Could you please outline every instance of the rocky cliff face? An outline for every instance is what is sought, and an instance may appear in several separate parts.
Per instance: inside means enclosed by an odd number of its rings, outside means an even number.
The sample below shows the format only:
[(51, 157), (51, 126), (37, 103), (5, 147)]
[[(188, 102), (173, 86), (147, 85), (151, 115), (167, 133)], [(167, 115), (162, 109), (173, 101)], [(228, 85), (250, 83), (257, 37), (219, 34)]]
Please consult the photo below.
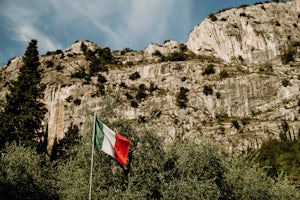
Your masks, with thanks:
[[(182, 45), (174, 41), (167, 41), (164, 45), (151, 44), (144, 51), (138, 52), (129, 50), (116, 52), (112, 54), (119, 64), (107, 64), (107, 70), (100, 70), (86, 78), (92, 64), (91, 53), (95, 55), (99, 47), (92, 43), (81, 41), (76, 42), (66, 51), (40, 57), (41, 65), (43, 72), (43, 82), (47, 84), (44, 101), (49, 111), (45, 122), (48, 126), (49, 142), (49, 150), (55, 138), (61, 139), (72, 124), (79, 126), (82, 134), (86, 133), (86, 127), (92, 124), (93, 112), (103, 113), (108, 110), (112, 113), (107, 113), (111, 120), (117, 120), (117, 115), (124, 118), (135, 119), (142, 123), (155, 124), (158, 132), (169, 140), (179, 137), (188, 137), (192, 135), (200, 135), (220, 142), (227, 146), (230, 151), (242, 150), (249, 146), (258, 147), (262, 140), (271, 137), (278, 137), (281, 130), (281, 124), (283, 120), (287, 121), (292, 135), (297, 136), (300, 132), (300, 73), (297, 46), (293, 55), (294, 61), (283, 64), (279, 56), (287, 46), (297, 41), (298, 37), (298, 16), (294, 1), (285, 3), (271, 3), (232, 9), (216, 14), (217, 21), (207, 18), (191, 32), (190, 37), (186, 44), (189, 50), (182, 51)], [(16, 58), (8, 65), (1, 68), (1, 94), (2, 100), (6, 91), (6, 81), (16, 78), (18, 70), (22, 63), (21, 58)], [(162, 57), (174, 53), (185, 54), (186, 61), (168, 61)], [(243, 61), (227, 63), (215, 58), (219, 57), (226, 61), (242, 56)], [(82, 44), (84, 44), (89, 53), (82, 51)]]
[(186, 44), (190, 50), (197, 54), (212, 54), (228, 62), (238, 58), (253, 63), (262, 63), (275, 58), (280, 55), (296, 42), (299, 41), (299, 34), (293, 34), (299, 32), (300, 24), (299, 7), (300, 3), (298, 0), (289, 2), (259, 4), (251, 6), (241, 6), (240, 8), (236, 8), (223, 11), (216, 14), (212, 14), (200, 24), (196, 26), (190, 34), (189, 38)]

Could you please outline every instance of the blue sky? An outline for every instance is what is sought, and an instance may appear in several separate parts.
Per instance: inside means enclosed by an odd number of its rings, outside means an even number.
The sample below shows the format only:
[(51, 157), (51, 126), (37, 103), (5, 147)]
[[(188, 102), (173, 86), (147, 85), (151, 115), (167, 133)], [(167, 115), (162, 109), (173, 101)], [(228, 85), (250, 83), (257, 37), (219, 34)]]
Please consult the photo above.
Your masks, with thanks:
[(77, 40), (89, 40), (97, 44), (102, 47), (107, 46), (114, 50), (118, 49), (121, 50), (127, 47), (136, 50), (142, 50), (150, 43), (162, 43), (166, 40), (171, 39), (176, 40), (182, 43), (186, 42), (189, 34), (195, 25), (199, 24), (208, 14), (214, 13), (221, 9), (231, 7), (237, 7), (243, 4), (253, 4), (260, 0), (40, 0), (0, 0), (0, 66), (4, 65), (11, 57), (23, 55), (29, 41), (34, 38), (38, 40), (38, 46), (40, 54), (44, 54), (48, 51), (60, 49), (64, 50)]

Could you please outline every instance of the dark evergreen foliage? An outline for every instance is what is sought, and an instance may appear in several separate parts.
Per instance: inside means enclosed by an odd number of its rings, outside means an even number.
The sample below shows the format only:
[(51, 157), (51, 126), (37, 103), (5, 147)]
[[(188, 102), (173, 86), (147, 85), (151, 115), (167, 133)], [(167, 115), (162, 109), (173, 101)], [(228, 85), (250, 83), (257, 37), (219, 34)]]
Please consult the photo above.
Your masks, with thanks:
[(58, 159), (65, 160), (69, 158), (72, 155), (70, 149), (74, 146), (80, 143), (81, 137), (83, 137), (79, 135), (79, 130), (78, 126), (75, 125), (74, 126), (72, 122), (70, 126), (68, 129), (68, 130), (63, 139), (59, 140), (55, 139), (52, 150), (50, 160), (53, 161), (54, 161)]
[(212, 95), (213, 94), (213, 90), (211, 86), (204, 85), (203, 92), (206, 96), (208, 95)]
[(33, 145), (43, 139), (43, 130), (42, 123), (46, 110), (45, 106), (40, 100), (43, 98), (44, 94), (45, 85), (41, 83), (41, 73), (38, 68), (40, 64), (37, 46), (37, 40), (31, 40), (23, 58), (23, 65), (20, 70), (17, 80), (11, 82), (9, 88), (9, 92), (6, 96), (6, 101), (4, 106), (4, 110), (0, 115), (2, 121), (0, 125), (0, 135), (1, 137), (0, 146), (2, 149), (7, 141), (9, 143), (13, 141), (25, 143), (29, 145)]
[(141, 86), (140, 84), (136, 95), (136, 99), (139, 100), (145, 99), (147, 96), (146, 89), (147, 89), (145, 85), (146, 84), (141, 84)]
[(183, 52), (174, 52), (170, 54), (164, 59), (167, 61), (185, 61), (187, 59), (187, 55)]
[(177, 106), (179, 106), (181, 108), (186, 108), (187, 106), (188, 99), (187, 96), (187, 92), (189, 92), (189, 90), (187, 88), (181, 87), (179, 92), (176, 97)]
[(215, 65), (209, 64), (202, 73), (202, 75), (208, 75), (216, 73), (215, 72), (214, 66)]
[(136, 80), (140, 78), (141, 77), (139, 73), (137, 72), (134, 73), (129, 76), (130, 81), (131, 80)]

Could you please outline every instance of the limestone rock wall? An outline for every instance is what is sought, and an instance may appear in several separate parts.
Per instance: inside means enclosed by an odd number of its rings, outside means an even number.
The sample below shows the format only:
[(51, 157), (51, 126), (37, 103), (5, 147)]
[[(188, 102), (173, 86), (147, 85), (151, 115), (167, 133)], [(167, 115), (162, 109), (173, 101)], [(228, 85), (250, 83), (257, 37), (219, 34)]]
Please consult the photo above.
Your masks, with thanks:
[(275, 58), (283, 53), (294, 41), (300, 41), (299, 34), (292, 34), (300, 31), (299, 16), (299, 1), (291, 1), (293, 2), (269, 3), (231, 9), (212, 15), (204, 20), (201, 24), (197, 25), (191, 33), (186, 44), (190, 50), (197, 54), (212, 54), (228, 62), (238, 58), (253, 63), (262, 63)]

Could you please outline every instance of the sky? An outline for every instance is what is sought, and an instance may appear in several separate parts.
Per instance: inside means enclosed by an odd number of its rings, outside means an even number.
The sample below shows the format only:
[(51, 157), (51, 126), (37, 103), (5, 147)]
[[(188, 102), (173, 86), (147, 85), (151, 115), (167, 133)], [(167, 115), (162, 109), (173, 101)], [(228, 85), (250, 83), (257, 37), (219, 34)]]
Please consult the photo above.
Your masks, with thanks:
[(65, 50), (77, 40), (88, 40), (95, 43), (101, 47), (108, 47), (112, 50), (121, 50), (128, 47), (134, 50), (143, 50), (149, 43), (164, 43), (165, 40), (175, 40), (181, 43), (185, 43), (188, 39), (189, 34), (197, 24), (201, 23), (210, 13), (215, 13), (223, 8), (236, 7), (245, 4), (251, 5), (260, 0), (0, 0), (0, 66), (6, 64), (9, 59), (14, 57), (23, 55), (30, 39), (38, 39), (38, 49), (40, 54), (44, 54), (48, 51), (53, 51), (58, 49)]

